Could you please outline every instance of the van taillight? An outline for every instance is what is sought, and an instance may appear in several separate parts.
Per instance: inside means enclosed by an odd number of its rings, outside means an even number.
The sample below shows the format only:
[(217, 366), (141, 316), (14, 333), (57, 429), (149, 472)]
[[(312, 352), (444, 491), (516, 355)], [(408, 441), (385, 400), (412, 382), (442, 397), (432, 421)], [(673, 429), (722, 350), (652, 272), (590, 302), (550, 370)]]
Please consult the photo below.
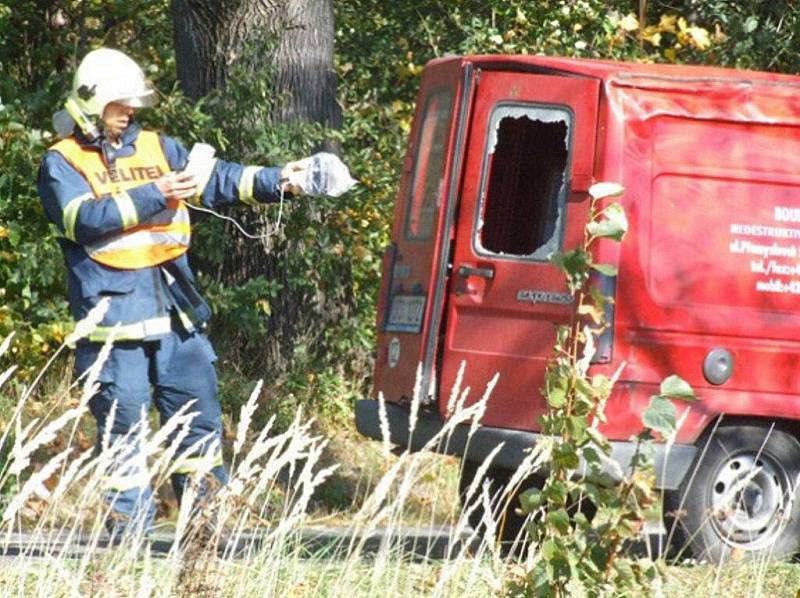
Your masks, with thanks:
[(398, 248), (397, 243), (393, 243), (385, 249), (382, 259), (382, 277), (381, 292), (378, 299), (377, 314), (377, 327), (379, 332), (385, 332), (387, 322), (389, 314), (388, 313), (393, 282), (394, 271)]

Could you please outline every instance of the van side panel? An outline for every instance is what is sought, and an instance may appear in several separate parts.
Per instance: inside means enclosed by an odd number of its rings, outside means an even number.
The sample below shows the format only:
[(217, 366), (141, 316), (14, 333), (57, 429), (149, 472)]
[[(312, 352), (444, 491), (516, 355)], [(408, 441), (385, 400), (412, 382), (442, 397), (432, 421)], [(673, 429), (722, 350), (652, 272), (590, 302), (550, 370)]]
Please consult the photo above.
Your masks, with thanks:
[[(674, 373), (691, 383), (702, 400), (692, 406), (677, 442), (692, 442), (717, 414), (800, 418), (800, 156), (800, 111), (791, 115), (777, 99), (788, 92), (771, 86), (751, 86), (744, 98), (741, 85), (697, 83), (682, 90), (606, 86), (610, 121), (602, 166), (603, 178), (625, 184), (624, 202), (632, 229), (622, 245), (617, 289), (614, 366), (626, 362), (619, 386), (606, 411), (615, 415), (605, 431), (614, 439), (626, 438), (636, 429), (639, 415), (663, 378)], [(703, 363), (710, 350), (724, 348), (733, 355), (732, 375), (723, 385), (711, 385), (703, 375)], [(688, 103), (693, 100), (699, 108), (693, 113)]]

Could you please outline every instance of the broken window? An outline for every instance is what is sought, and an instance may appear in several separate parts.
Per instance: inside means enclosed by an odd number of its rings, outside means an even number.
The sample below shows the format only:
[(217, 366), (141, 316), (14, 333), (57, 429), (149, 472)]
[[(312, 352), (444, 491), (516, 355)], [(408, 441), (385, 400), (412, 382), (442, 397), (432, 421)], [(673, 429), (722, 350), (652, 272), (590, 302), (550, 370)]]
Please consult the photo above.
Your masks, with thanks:
[(568, 150), (571, 113), (565, 108), (544, 107), (500, 106), (492, 116), (484, 178), (485, 191), (482, 209), (482, 225), (479, 230), (479, 245), (488, 252), (544, 260), (559, 247), (567, 185)]
[(406, 224), (406, 238), (413, 240), (422, 240), (430, 238), (434, 225), (436, 214), (441, 203), (444, 183), (446, 152), (450, 128), (452, 104), (452, 95), (450, 91), (441, 91), (431, 95), (425, 104), (424, 115), (417, 142), (414, 172), (409, 189), (409, 206)]

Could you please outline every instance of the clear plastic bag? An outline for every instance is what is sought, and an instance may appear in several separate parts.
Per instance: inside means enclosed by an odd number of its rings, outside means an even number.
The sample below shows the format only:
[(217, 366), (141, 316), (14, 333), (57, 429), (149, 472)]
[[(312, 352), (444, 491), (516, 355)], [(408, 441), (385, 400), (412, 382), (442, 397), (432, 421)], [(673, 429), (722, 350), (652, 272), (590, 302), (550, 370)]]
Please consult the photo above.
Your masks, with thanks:
[(350, 175), (349, 169), (336, 155), (325, 152), (320, 152), (300, 161), (301, 169), (288, 174), (289, 183), (300, 187), (305, 194), (317, 197), (326, 196), (337, 198), (352, 188), (357, 183)]

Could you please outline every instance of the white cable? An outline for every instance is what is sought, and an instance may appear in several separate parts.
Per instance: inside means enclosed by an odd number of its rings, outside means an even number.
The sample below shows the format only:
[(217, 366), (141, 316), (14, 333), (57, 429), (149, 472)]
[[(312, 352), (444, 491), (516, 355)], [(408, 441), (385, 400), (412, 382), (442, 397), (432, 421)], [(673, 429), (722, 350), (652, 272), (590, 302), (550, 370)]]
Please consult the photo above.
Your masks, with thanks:
[(201, 212), (210, 214), (224, 220), (231, 222), (238, 229), (241, 234), (250, 239), (255, 240), (260, 240), (268, 238), (274, 234), (278, 229), (280, 225), (282, 216), (282, 210), (284, 203), (284, 190), (281, 184), (280, 191), (280, 197), (279, 212), (277, 222), (267, 233), (260, 235), (254, 235), (246, 231), (236, 219), (219, 213), (211, 209), (194, 205), (188, 202), (184, 202), (190, 209)]

